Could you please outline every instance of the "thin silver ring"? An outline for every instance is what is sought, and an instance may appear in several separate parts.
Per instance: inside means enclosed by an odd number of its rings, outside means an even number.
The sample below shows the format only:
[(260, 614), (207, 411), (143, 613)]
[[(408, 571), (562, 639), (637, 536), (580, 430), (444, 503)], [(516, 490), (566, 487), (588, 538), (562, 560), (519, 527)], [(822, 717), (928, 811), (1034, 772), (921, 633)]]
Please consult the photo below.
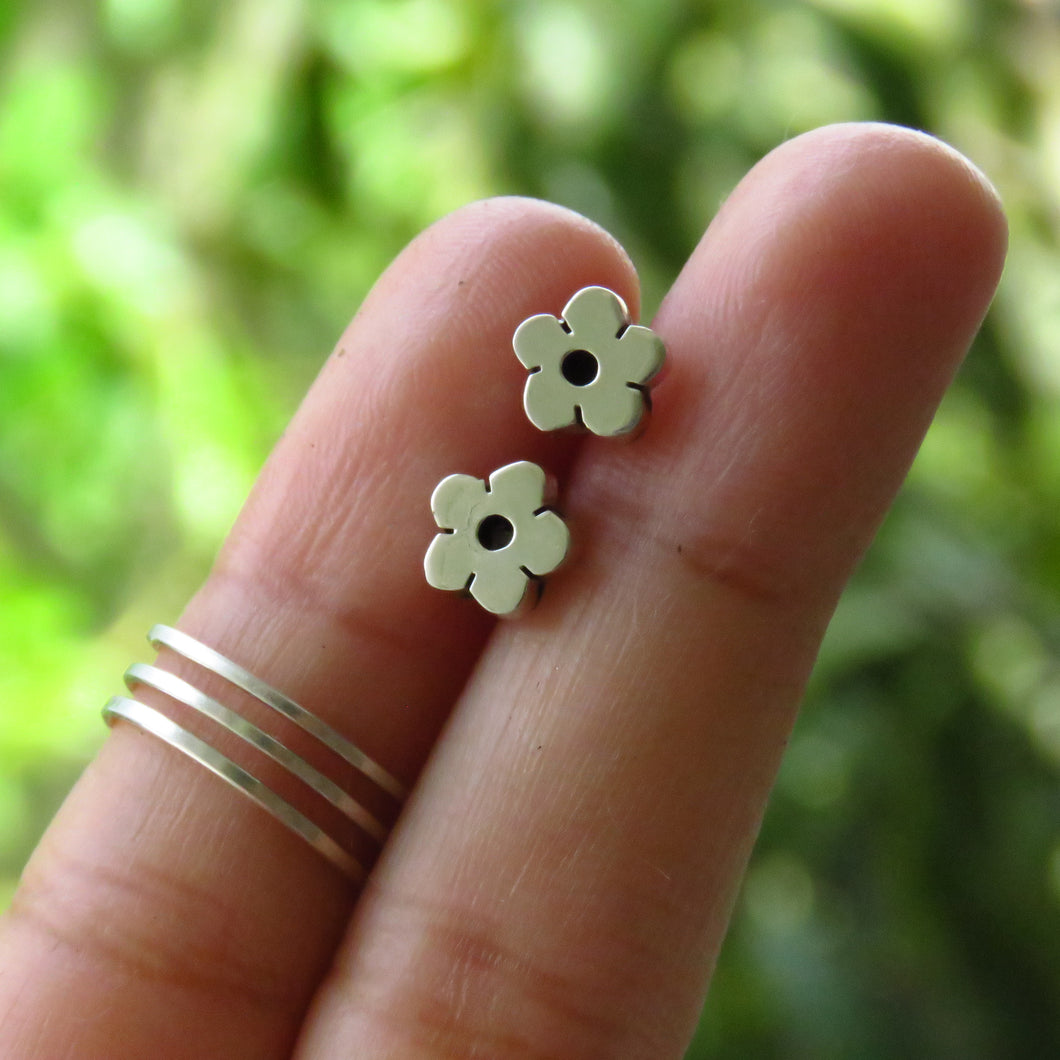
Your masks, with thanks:
[(211, 718), (277, 762), (337, 808), (364, 831), (381, 844), (387, 839), (388, 829), (336, 784), (287, 747), (241, 716), (173, 674), (153, 666), (137, 663), (129, 667), (125, 675), (126, 684), (133, 692), (138, 684), (151, 687)]
[[(252, 799), (356, 882), (363, 882), (368, 871), (344, 846), (260, 779), (199, 736), (187, 730), (160, 710), (120, 695), (109, 700), (102, 713), (109, 726), (120, 718), (151, 734), (203, 766)], [(126, 672), (125, 681), (131, 692), (144, 685), (194, 710), (263, 753), (344, 814), (378, 845), (385, 843), (389, 828), (338, 784), (284, 744), (233, 709), (199, 690), (189, 680), (155, 666), (135, 662)], [(290, 720), (368, 778), (400, 804), (406, 795), (406, 787), (332, 728), (286, 696), (208, 646), (172, 627), (156, 624), (147, 637), (155, 648), (165, 647), (246, 692)]]
[(148, 638), (153, 647), (165, 646), (242, 689), (285, 716), (322, 742), (329, 748), (395, 798), (403, 802), (407, 797), (407, 790), (399, 781), (343, 736), (295, 702), (242, 667), (189, 635), (163, 624), (157, 624), (149, 631)]
[(368, 874), (362, 866), (318, 826), (284, 800), (264, 784), (230, 759), (156, 710), (129, 698), (119, 696), (111, 699), (103, 709), (103, 715), (108, 724), (120, 718), (153, 735), (198, 763), (252, 799), (327, 859), (355, 882), (362, 883)]

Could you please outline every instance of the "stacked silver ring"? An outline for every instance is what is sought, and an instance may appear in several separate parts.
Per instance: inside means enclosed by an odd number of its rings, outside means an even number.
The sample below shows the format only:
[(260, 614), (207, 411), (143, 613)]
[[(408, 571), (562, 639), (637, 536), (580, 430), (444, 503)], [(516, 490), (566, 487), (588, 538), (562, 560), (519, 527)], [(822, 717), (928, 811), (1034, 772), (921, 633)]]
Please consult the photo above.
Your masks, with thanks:
[[(195, 734), (185, 729), (158, 710), (126, 696), (113, 697), (102, 710), (108, 725), (118, 717), (153, 735), (200, 764), (255, 801), (355, 881), (362, 882), (367, 870), (344, 846), (259, 779)], [(124, 680), (131, 692), (141, 686), (150, 687), (195, 710), (263, 753), (332, 805), (380, 847), (385, 842), (389, 829), (334, 781), (264, 730), (176, 675), (154, 666), (136, 663), (127, 669)], [(226, 680), (291, 721), (361, 773), (400, 807), (408, 792), (400, 782), (340, 734), (304, 708), (233, 661), (186, 634), (166, 625), (154, 625), (147, 638), (156, 649), (165, 647)]]

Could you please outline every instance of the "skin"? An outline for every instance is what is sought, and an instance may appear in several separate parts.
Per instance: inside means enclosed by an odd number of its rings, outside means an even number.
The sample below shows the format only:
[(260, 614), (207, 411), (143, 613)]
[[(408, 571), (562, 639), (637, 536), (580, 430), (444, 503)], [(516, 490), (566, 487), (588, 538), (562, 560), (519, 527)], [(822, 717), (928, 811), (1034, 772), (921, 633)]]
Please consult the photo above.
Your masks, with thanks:
[[(120, 724), (73, 791), (34, 856), (0, 932), (0, 1054), (8, 1058), (261, 1057), (680, 1057), (688, 1042), (807, 675), (837, 597), (893, 498), (937, 404), (985, 314), (1004, 260), (1005, 223), (994, 191), (963, 158), (931, 138), (882, 125), (824, 128), (785, 144), (757, 165), (728, 200), (681, 272), (652, 325), (667, 344), (668, 366), (647, 431), (633, 443), (537, 432), (519, 412), (523, 371), (509, 350), (513, 328), (533, 312), (558, 312), (572, 292), (591, 283), (614, 288), (637, 314), (637, 277), (617, 243), (587, 221), (555, 206), (511, 198), (470, 205), (431, 227), (396, 259), (350, 325), (266, 466), (215, 568), (178, 623), (325, 718), (415, 790), (367, 886), (359, 891), (261, 810), (153, 738)], [(514, 459), (533, 459), (559, 476), (578, 551), (527, 618), (499, 625), (469, 602), (428, 588), (421, 556), (434, 530), (426, 503), (436, 482), (456, 470), (482, 475)], [(164, 651), (159, 664), (217, 687)]]

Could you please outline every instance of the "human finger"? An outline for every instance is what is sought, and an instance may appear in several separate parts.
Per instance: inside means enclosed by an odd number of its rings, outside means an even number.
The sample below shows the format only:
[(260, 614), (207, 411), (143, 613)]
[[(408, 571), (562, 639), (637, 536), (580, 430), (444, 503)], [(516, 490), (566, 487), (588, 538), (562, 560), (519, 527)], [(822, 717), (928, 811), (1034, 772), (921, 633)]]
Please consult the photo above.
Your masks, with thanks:
[(680, 1057), (691, 1033), (740, 877), (819, 641), (842, 585), (869, 541), (908, 466), (937, 402), (978, 327), (997, 280), (1004, 252), (1004, 224), (995, 195), (963, 158), (928, 137), (883, 126), (842, 126), (795, 139), (761, 162), (728, 201), (673, 288), (654, 325), (668, 345), (670, 366), (649, 431), (633, 446), (589, 442), (572, 473), (567, 510), (584, 543), (579, 563), (525, 624), (497, 631), (454, 713), (310, 1015), (298, 1055), (306, 1060), (336, 1057), (447, 1056)]
[[(210, 578), (181, 618), (180, 627), (300, 702), (406, 784), (412, 782), (492, 623), (475, 607), (458, 607), (423, 583), (422, 553), (430, 531), (430, 489), (448, 471), (482, 473), (518, 457), (561, 464), (571, 442), (539, 435), (518, 412), (520, 369), (509, 347), (514, 326), (540, 305), (560, 306), (573, 287), (608, 283), (636, 304), (635, 280), (628, 261), (613, 240), (579, 216), (546, 204), (514, 199), (484, 202), (459, 211), (414, 241), (382, 278), (344, 336), (270, 459)], [(74, 790), (29, 865), (0, 934), (0, 1054), (25, 1057), (266, 1057), (287, 1055), (314, 986), (326, 967), (355, 895), (328, 864), (269, 815), (154, 738), (121, 723)], [(330, 807), (226, 734), (211, 741), (264, 778), (292, 805), (344, 824)], [(263, 717), (260, 705), (165, 651), (159, 664), (256, 720)], [(139, 696), (194, 732), (209, 731), (194, 712), (146, 690)], [(358, 799), (380, 816), (392, 807), (358, 779), (348, 770)], [(349, 839), (371, 854), (369, 839), (350, 825)]]

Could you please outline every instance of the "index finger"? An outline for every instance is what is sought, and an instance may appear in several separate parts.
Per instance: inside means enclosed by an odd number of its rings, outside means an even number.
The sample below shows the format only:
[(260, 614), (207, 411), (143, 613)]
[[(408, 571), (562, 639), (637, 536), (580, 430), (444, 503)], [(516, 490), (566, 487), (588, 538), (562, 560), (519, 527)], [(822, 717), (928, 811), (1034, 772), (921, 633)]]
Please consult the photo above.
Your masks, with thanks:
[[(272, 457), (206, 585), (184, 613), (181, 627), (301, 703), (406, 784), (411, 783), (493, 622), (475, 607), (460, 607), (424, 583), (421, 557), (432, 530), (427, 502), (434, 484), (452, 470), (486, 472), (518, 456), (556, 465), (567, 443), (541, 435), (517, 413), (522, 370), (510, 352), (511, 333), (523, 316), (544, 306), (559, 308), (572, 289), (595, 281), (614, 286), (635, 303), (635, 280), (627, 259), (610, 237), (577, 215), (543, 203), (510, 199), (474, 204), (439, 223), (414, 242), (381, 279), (339, 344)], [(51, 1059), (55, 1057), (267, 1057), (286, 1055), (313, 989), (327, 965), (354, 898), (344, 880), (302, 841), (194, 762), (121, 723), (64, 805), (26, 871), (0, 935), (0, 1055)], [(271, 782), (296, 807), (305, 803), (282, 770)], [(163, 709), (191, 729), (197, 719), (173, 701)], [(160, 665), (187, 674), (186, 663), (164, 653)], [(192, 681), (209, 694), (217, 683), (200, 673)], [(218, 747), (235, 758), (241, 750), (218, 739)], [(232, 690), (213, 693), (231, 703)]]

